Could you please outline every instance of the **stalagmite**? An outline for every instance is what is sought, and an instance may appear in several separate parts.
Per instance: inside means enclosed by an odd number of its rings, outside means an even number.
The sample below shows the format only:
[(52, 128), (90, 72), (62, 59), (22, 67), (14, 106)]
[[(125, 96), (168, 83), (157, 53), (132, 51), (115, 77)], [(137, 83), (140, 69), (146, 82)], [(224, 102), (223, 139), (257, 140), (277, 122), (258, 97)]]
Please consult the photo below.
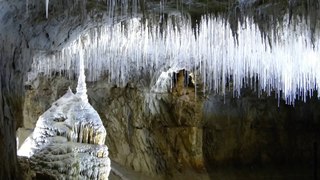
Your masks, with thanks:
[(80, 47), (79, 52), (79, 56), (80, 62), (79, 69), (80, 69), (79, 73), (78, 84), (76, 89), (77, 91), (76, 95), (77, 95), (83, 100), (81, 101), (88, 102), (87, 91), (85, 79), (86, 78), (85, 73), (83, 56), (83, 51)]
[(56, 101), (52, 105), (48, 110), (39, 117), (34, 131), (26, 140), (18, 151), (18, 156), (25, 156), (29, 158), (31, 163), (31, 168), (38, 173), (48, 174), (58, 179), (108, 179), (109, 174), (111, 169), (110, 164), (110, 160), (108, 157), (108, 147), (104, 145), (106, 136), (106, 131), (98, 114), (88, 102), (86, 91), (85, 74), (84, 70), (82, 49), (79, 49), (80, 70), (76, 95), (69, 89), (66, 94)]

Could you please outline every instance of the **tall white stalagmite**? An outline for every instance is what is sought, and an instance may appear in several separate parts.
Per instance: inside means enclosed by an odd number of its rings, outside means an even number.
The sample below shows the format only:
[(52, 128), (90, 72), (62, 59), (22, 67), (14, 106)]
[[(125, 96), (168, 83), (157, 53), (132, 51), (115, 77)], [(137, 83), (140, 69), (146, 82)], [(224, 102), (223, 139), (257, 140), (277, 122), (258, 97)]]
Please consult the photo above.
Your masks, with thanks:
[(39, 117), (33, 132), (23, 143), (19, 149), (16, 155), (27, 157), (30, 164), (30, 168), (40, 174), (44, 173), (49, 176), (55, 179), (108, 179), (111, 168), (110, 166), (111, 162), (108, 156), (108, 149), (105, 144), (106, 132), (100, 117), (96, 110), (88, 103), (82, 101), (86, 97), (85, 92), (83, 60), (81, 63), (81, 70), (78, 87), (82, 100), (69, 89), (66, 93), (56, 101), (52, 103), (51, 107)]
[(76, 90), (77, 91), (76, 94), (77, 95), (85, 102), (88, 102), (87, 91), (86, 83), (85, 80), (86, 80), (84, 64), (84, 56), (82, 48), (79, 48), (79, 73), (78, 82)]

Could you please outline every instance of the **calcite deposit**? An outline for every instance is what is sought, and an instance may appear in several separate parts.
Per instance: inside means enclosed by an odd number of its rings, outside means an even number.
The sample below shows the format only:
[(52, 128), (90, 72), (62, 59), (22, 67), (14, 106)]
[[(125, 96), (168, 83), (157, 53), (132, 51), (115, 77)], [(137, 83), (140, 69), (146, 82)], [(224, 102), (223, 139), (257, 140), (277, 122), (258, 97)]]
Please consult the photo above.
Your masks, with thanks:
[(84, 102), (80, 97), (69, 89), (67, 93), (58, 100), (53, 103), (52, 107), (39, 117), (34, 131), (26, 140), (18, 151), (18, 155), (29, 157), (31, 166), (36, 172), (42, 172), (59, 179), (67, 178), (94, 179), (107, 179), (110, 171), (110, 160), (108, 157), (108, 148), (104, 144), (106, 135), (106, 131), (98, 114), (88, 102)]

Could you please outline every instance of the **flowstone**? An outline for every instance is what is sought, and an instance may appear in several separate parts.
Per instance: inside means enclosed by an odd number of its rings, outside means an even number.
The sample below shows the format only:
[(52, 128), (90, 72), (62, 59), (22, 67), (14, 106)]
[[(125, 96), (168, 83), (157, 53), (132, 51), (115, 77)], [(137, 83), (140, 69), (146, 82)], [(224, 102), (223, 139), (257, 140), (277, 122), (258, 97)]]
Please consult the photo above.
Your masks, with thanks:
[(48, 174), (58, 179), (71, 179), (75, 178), (86, 179), (107, 179), (110, 171), (110, 160), (108, 157), (108, 148), (104, 144), (106, 135), (106, 131), (98, 114), (88, 102), (84, 102), (80, 97), (69, 89), (67, 93), (58, 100), (53, 103), (52, 107), (39, 117), (34, 131), (26, 140), (18, 151), (18, 155), (29, 157), (31, 168), (38, 173)]
[(78, 80), (77, 93), (75, 94), (69, 89), (66, 94), (59, 99), (43, 114), (39, 118), (33, 133), (27, 138), (18, 151), (18, 156), (24, 156), (29, 158), (30, 166), (36, 173), (57, 179), (108, 179), (111, 168), (108, 156), (108, 147), (104, 145), (106, 136), (106, 131), (98, 114), (88, 102), (86, 91), (86, 87), (82, 55), (82, 51), (80, 51), (80, 75)]

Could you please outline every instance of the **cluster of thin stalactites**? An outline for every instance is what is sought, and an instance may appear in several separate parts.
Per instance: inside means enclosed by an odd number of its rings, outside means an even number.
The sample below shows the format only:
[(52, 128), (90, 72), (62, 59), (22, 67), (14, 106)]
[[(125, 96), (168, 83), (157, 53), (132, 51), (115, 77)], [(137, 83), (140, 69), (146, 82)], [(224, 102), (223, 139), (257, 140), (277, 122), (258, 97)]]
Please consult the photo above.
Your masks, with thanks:
[[(190, 18), (177, 15), (173, 15), (168, 17), (165, 23), (159, 23), (159, 19), (146, 19), (134, 18), (112, 25), (108, 25), (88, 30), (75, 41), (58, 53), (46, 56), (34, 56), (33, 71), (36, 75), (42, 72), (49, 75), (53, 72), (66, 72), (71, 78), (73, 73), (78, 71), (78, 57), (83, 56), (88, 81), (96, 81), (103, 75), (107, 76), (109, 81), (121, 86), (125, 86), (129, 82), (137, 75), (143, 71), (148, 71), (150, 75), (158, 74), (171, 68), (184, 69), (199, 75), (198, 79), (202, 85), (204, 92), (226, 93), (226, 84), (231, 84), (235, 96), (239, 96), (240, 88), (249, 86), (257, 89), (260, 93), (265, 92), (270, 95), (272, 91), (276, 91), (276, 95), (284, 97), (288, 104), (293, 104), (297, 97), (305, 100), (307, 95), (318, 88), (320, 76), (320, 66), (319, 35), (315, 34), (310, 39), (310, 28), (306, 19), (302, 18), (295, 23), (288, 23), (289, 16), (285, 17), (283, 21), (274, 25), (273, 31), (262, 34), (259, 28), (250, 18), (246, 18), (244, 22), (237, 24), (237, 32), (233, 31), (229, 24), (220, 16), (203, 16), (196, 29), (192, 26)], [(82, 49), (83, 53), (79, 54), (79, 49)], [(251, 80), (256, 79), (257, 83)]]

